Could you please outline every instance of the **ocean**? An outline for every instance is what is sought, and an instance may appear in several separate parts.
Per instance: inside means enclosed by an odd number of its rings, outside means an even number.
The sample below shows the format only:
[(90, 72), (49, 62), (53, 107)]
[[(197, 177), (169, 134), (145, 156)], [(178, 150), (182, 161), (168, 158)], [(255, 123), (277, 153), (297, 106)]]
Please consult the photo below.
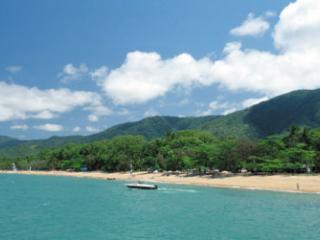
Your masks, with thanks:
[(158, 240), (251, 240), (255, 239), (268, 240), (286, 239), (291, 240), (320, 240), (320, 195), (312, 194), (301, 194), (233, 189), (221, 189), (201, 187), (160, 184), (159, 190), (151, 191), (126, 189), (124, 182), (74, 178), (68, 177), (13, 175), (0, 175), (0, 240), (7, 240), (121, 240), (149, 239)]

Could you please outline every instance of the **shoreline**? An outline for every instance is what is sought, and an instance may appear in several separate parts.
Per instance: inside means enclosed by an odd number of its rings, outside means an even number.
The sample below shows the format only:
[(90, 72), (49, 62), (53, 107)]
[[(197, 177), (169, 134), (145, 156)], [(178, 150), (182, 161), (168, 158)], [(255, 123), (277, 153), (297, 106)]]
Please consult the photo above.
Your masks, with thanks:
[(0, 170), (0, 174), (13, 174), (34, 175), (59, 176), (85, 178), (108, 180), (137, 181), (142, 181), (158, 183), (183, 185), (200, 186), (220, 188), (255, 190), (283, 192), (300, 193), (309, 193), (320, 194), (320, 175), (282, 175), (260, 176), (236, 176), (220, 178), (213, 178), (210, 176), (199, 176), (173, 175), (168, 176), (160, 173), (135, 172), (132, 174), (125, 172), (121, 173), (89, 172), (77, 172), (55, 171), (4, 171)]

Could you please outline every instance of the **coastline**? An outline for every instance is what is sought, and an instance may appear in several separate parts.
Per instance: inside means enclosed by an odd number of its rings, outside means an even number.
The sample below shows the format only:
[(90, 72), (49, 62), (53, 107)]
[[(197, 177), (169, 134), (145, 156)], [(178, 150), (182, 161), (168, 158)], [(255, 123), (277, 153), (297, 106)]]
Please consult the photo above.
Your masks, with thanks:
[[(198, 176), (172, 175), (167, 176), (162, 173), (133, 172), (133, 174), (127, 173), (83, 172), (50, 171), (4, 171), (0, 170), (0, 174), (14, 174), (35, 175), (58, 176), (72, 177), (87, 178), (107, 180), (139, 181), (144, 181), (158, 183), (175, 184), (224, 188), (273, 191), (284, 192), (307, 193), (320, 193), (320, 175), (282, 175), (260, 176), (236, 176), (220, 178), (213, 178), (209, 176)], [(297, 188), (297, 183), (299, 186), (299, 191)]]

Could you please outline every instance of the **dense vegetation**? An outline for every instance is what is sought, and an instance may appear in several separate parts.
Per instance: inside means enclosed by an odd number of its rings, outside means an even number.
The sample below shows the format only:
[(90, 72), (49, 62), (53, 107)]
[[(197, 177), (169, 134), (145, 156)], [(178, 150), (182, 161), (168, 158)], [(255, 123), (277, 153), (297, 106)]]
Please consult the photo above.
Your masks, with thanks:
[(117, 125), (99, 133), (87, 136), (54, 137), (43, 140), (35, 140), (23, 141), (6, 137), (0, 137), (0, 157), (14, 158), (35, 155), (46, 149), (63, 146), (70, 143), (80, 143), (85, 144), (103, 140), (111, 139), (118, 136), (125, 136), (129, 135), (138, 136), (142, 136), (148, 141), (162, 137), (167, 131), (198, 130), (211, 133), (218, 138), (234, 138), (241, 139), (245, 138), (254, 139), (259, 139), (276, 134), (283, 134), (291, 125), (299, 125), (314, 128), (320, 127), (320, 89), (316, 90), (304, 90), (292, 92), (261, 103), (247, 109), (224, 116), (188, 117), (183, 118), (164, 116), (153, 117), (144, 119), (140, 121), (121, 124)]
[(147, 140), (158, 138), (164, 135), (168, 130), (177, 131), (182, 130), (197, 129), (201, 126), (217, 117), (212, 116), (200, 117), (187, 117), (183, 118), (164, 116), (157, 116), (144, 119), (140, 121), (121, 124), (117, 125), (99, 133), (87, 136), (54, 137), (43, 140), (29, 140), (23, 141), (0, 136), (0, 157), (5, 157), (12, 158), (21, 157), (38, 154), (41, 151), (48, 148), (56, 147), (60, 147), (68, 143), (90, 143), (96, 141), (104, 140), (113, 138), (117, 136), (134, 135), (139, 135), (144, 136)]
[(248, 113), (244, 118), (244, 122), (245, 122), (254, 127), (257, 135), (263, 137), (280, 133), (287, 129), (293, 125), (300, 125), (307, 126), (311, 128), (315, 128), (320, 127), (320, 89), (315, 90), (301, 90), (282, 95), (265, 102), (261, 103), (250, 108)]
[(299, 173), (311, 171), (320, 172), (320, 129), (310, 129), (293, 126), (286, 135), (270, 137), (259, 141), (252, 141), (248, 139), (218, 138), (210, 133), (199, 131), (189, 131), (169, 132), (163, 137), (147, 141), (143, 136), (120, 136), (112, 139), (85, 144), (68, 144), (63, 147), (43, 150), (38, 155), (14, 159), (16, 160), (4, 159), (0, 160), (0, 169), (10, 169), (13, 161), (21, 169), (40, 169), (79, 170), (85, 166), (88, 170), (119, 171), (129, 171), (132, 165), (134, 170), (179, 170), (196, 169), (201, 172), (216, 169), (237, 172), (243, 169), (256, 173), (276, 173), (280, 172)]

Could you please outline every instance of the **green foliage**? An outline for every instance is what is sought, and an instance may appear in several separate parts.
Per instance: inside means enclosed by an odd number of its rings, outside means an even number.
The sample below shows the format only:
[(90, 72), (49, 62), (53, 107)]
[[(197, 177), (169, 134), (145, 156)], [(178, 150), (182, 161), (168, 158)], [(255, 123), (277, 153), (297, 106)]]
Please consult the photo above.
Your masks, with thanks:
[[(148, 140), (153, 140), (165, 136), (168, 131), (174, 132), (186, 130), (196, 130), (205, 131), (221, 138), (230, 138), (241, 139), (245, 138), (256, 139), (264, 138), (276, 134), (283, 134), (288, 130), (290, 126), (297, 125), (313, 128), (320, 127), (320, 90), (305, 90), (303, 91), (297, 91), (286, 94), (256, 105), (244, 110), (236, 112), (223, 116), (189, 117), (182, 118), (165, 116), (159, 116), (147, 118), (140, 121), (121, 124), (117, 125), (97, 134), (86, 136), (54, 137), (43, 140), (35, 140), (23, 141), (6, 137), (0, 137), (0, 157), (14, 158), (35, 155), (46, 149), (61, 147), (71, 143), (85, 144), (115, 138), (113, 137), (130, 135), (141, 136)], [(301, 140), (296, 138), (296, 133), (300, 137), (312, 141), (320, 150), (320, 142), (317, 137), (320, 133), (312, 132), (305, 128), (302, 136), (299, 128), (292, 127), (289, 131), (291, 136), (283, 142), (286, 146), (293, 145)]]
[(0, 169), (5, 170), (11, 170), (12, 168), (12, 160), (7, 158), (0, 158)]
[(245, 116), (245, 120), (250, 126), (254, 127), (259, 136), (264, 137), (285, 132), (291, 125), (300, 125), (314, 128), (320, 126), (320, 89), (315, 90), (304, 90), (296, 91), (276, 97), (270, 100), (259, 104), (250, 108), (247, 115)]
[(0, 159), (0, 169), (11, 169), (14, 162), (19, 169), (36, 169), (43, 170), (48, 169), (81, 171), (83, 169), (93, 170), (114, 171), (145, 170), (151, 169), (166, 170), (178, 170), (197, 169), (201, 172), (211, 169), (216, 169), (236, 172), (243, 168), (255, 173), (299, 173), (311, 171), (320, 172), (320, 129), (310, 129), (294, 126), (289, 129), (287, 136), (275, 136), (256, 141), (245, 138), (237, 139), (233, 138), (219, 138), (208, 132), (189, 130), (175, 132), (167, 131), (164, 137), (148, 141), (142, 136), (119, 136), (110, 140), (98, 141), (90, 143), (70, 144), (57, 148), (45, 149), (36, 155), (12, 159), (4, 158)]

